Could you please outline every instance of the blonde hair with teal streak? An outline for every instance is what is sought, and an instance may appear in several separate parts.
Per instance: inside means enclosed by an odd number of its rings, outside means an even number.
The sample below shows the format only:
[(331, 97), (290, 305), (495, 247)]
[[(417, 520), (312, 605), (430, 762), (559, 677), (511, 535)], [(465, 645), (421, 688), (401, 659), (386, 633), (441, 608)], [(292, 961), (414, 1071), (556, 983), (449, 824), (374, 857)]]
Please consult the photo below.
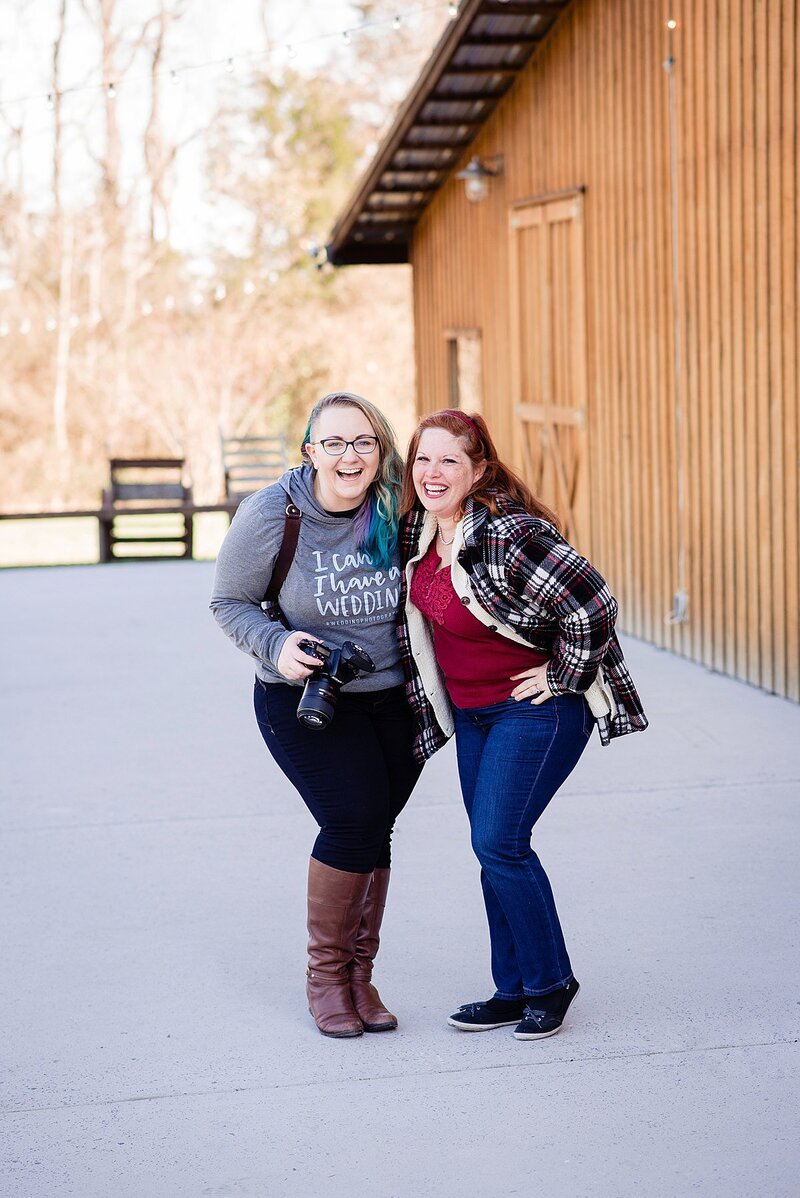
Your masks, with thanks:
[(378, 472), (370, 488), (368, 496), (357, 516), (354, 525), (359, 549), (369, 554), (375, 565), (387, 570), (391, 566), (398, 539), (399, 502), (403, 476), (403, 463), (397, 449), (394, 431), (383, 413), (372, 403), (363, 397), (354, 393), (340, 391), (328, 394), (317, 402), (311, 412), (301, 448), (303, 461), (311, 462), (304, 446), (312, 439), (314, 425), (321, 413), (328, 408), (356, 408), (367, 418), (377, 438), (380, 461)]

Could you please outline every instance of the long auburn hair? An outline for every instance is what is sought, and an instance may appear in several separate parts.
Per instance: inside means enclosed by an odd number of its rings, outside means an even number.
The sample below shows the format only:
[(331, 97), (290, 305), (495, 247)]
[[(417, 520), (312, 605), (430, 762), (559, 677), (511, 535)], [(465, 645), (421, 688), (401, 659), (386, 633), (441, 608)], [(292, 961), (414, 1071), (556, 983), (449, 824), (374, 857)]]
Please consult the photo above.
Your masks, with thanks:
[(311, 461), (305, 446), (311, 440), (314, 426), (320, 414), (328, 408), (356, 408), (367, 418), (377, 438), (380, 462), (376, 477), (370, 487), (369, 493), (355, 519), (354, 527), (358, 548), (369, 554), (375, 564), (385, 569), (390, 568), (398, 539), (399, 503), (402, 483), (403, 463), (397, 449), (395, 435), (391, 425), (381, 411), (367, 399), (354, 393), (340, 391), (327, 394), (317, 402), (311, 412), (301, 447), (301, 456), (307, 464)]
[[(547, 521), (560, 530), (560, 523), (556, 514), (540, 501), (516, 472), (501, 461), (484, 419), (479, 414), (447, 409), (422, 418), (410, 441), (404, 472), (400, 511), (403, 516), (419, 503), (413, 480), (413, 469), (422, 433), (427, 429), (443, 429), (459, 439), (464, 450), (475, 466), (485, 464), (485, 469), (466, 496), (486, 506), (493, 515), (499, 514), (497, 496), (508, 497), (520, 505), (530, 514)], [(464, 514), (462, 505), (459, 516)]]

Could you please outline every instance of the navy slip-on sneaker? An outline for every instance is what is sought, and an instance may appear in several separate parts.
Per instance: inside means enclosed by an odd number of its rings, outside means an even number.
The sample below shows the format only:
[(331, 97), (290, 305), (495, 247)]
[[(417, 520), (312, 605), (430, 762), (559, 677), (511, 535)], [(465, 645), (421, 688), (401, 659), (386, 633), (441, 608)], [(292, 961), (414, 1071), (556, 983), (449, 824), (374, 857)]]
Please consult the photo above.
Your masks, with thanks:
[(561, 1028), (570, 1005), (579, 992), (580, 987), (575, 978), (559, 991), (543, 997), (548, 1000), (548, 1010), (536, 1009), (537, 997), (528, 997), (526, 1007), (521, 1021), (514, 1031), (513, 1036), (520, 1040), (535, 1040), (549, 1037), (557, 1033)]
[(480, 1031), (516, 1025), (523, 1016), (529, 999), (523, 997), (515, 1000), (508, 1000), (496, 998), (481, 1002), (470, 1003), (460, 1007), (448, 1020), (449, 1025), (464, 1031)]

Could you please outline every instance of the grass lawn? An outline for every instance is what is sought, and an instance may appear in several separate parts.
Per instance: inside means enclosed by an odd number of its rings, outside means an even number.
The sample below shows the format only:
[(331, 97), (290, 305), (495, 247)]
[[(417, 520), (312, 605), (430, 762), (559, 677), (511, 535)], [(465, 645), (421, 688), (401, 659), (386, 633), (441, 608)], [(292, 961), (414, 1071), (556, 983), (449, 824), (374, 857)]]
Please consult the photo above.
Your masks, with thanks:
[[(98, 521), (90, 517), (74, 518), (0, 521), (0, 567), (81, 564), (93, 564), (99, 562), (99, 542)], [(194, 519), (194, 560), (214, 560), (229, 524), (228, 515), (223, 512), (199, 513)], [(140, 554), (155, 557), (164, 556), (157, 546), (137, 546), (134, 550)], [(149, 527), (154, 530), (164, 520), (164, 532), (169, 529), (169, 517), (155, 516)]]

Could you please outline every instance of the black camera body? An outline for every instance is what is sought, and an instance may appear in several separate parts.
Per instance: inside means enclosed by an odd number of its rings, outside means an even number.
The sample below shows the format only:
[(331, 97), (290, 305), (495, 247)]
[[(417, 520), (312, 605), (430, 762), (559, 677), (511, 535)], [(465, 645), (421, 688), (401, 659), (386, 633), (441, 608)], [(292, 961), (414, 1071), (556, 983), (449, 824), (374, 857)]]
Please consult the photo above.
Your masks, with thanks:
[(376, 666), (366, 651), (352, 641), (345, 641), (341, 647), (335, 647), (328, 644), (304, 639), (298, 642), (298, 647), (305, 653), (316, 658), (320, 664), (314, 668), (306, 681), (297, 712), (297, 719), (308, 728), (321, 730), (327, 727), (332, 719), (341, 686), (364, 674), (374, 673)]

